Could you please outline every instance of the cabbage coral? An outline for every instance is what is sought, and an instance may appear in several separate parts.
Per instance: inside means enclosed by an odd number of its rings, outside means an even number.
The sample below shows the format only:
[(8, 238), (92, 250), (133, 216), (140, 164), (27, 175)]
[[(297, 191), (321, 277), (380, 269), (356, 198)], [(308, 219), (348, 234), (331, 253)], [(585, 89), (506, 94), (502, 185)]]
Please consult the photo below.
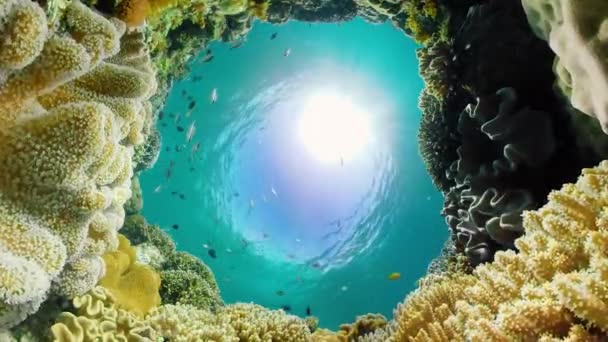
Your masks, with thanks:
[(87, 341), (156, 341), (156, 333), (149, 324), (131, 313), (122, 309), (117, 308), (114, 298), (102, 287), (95, 287), (84, 295), (75, 297), (72, 301), (77, 313), (63, 312), (57, 317), (57, 323), (52, 326), (51, 330), (54, 340), (58, 342)]
[(123, 235), (119, 235), (119, 246), (117, 250), (106, 253), (103, 257), (106, 268), (106, 274), (99, 281), (99, 285), (105, 288), (113, 297), (118, 307), (126, 310), (142, 317), (151, 309), (156, 306), (160, 305), (160, 297), (159, 293), (160, 281), (160, 277), (151, 267), (136, 262), (135, 248), (131, 247), (130, 243)]
[[(123, 225), (124, 214), (123, 205), (130, 196), (132, 145), (140, 141), (144, 111), (141, 103), (154, 91), (154, 75), (150, 69), (131, 67), (119, 62), (106, 62), (120, 50), (120, 38), (125, 28), (124, 24), (114, 19), (108, 20), (76, 1), (65, 9), (62, 31), (63, 35), (47, 34), (47, 23), (38, 6), (29, 1), (3, 1), (0, 6), (0, 41), (3, 45), (0, 54), (0, 163), (5, 166), (0, 179), (0, 329), (14, 325), (36, 310), (51, 289), (60, 295), (71, 296), (82, 294), (94, 286), (103, 273), (104, 265), (99, 255), (117, 247), (116, 230)], [(140, 110), (131, 116), (124, 114), (123, 90), (131, 107)], [(17, 39), (16, 35), (27, 35), (27, 40)], [(78, 91), (89, 92), (78, 98)], [(120, 86), (107, 84), (119, 80)]]

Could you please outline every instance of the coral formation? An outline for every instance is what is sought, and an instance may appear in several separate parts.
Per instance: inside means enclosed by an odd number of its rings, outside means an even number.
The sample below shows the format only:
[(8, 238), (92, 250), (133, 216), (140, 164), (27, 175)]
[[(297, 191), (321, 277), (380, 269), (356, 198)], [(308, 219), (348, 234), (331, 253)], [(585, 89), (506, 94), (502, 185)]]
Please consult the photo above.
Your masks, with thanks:
[(119, 308), (123, 309), (142, 317), (152, 308), (159, 305), (161, 301), (159, 293), (161, 278), (154, 270), (147, 266), (136, 262), (135, 250), (125, 236), (119, 235), (119, 245), (117, 250), (106, 253), (103, 257), (106, 267), (106, 272), (103, 278), (99, 279), (99, 285), (103, 287), (111, 294)]
[(126, 216), (124, 224), (120, 231), (124, 235), (126, 236), (133, 245), (138, 245), (146, 243), (158, 248), (158, 249), (165, 260), (175, 253), (175, 244), (169, 235), (163, 231), (159, 226), (148, 224), (144, 217), (140, 213)]
[(575, 1), (571, 0), (522, 0), (523, 5), (530, 24), (538, 36), (548, 41), (551, 48), (556, 54), (554, 69), (557, 76), (557, 84), (563, 93), (568, 96), (573, 106), (579, 110), (598, 119), (604, 132), (608, 134), (608, 65), (606, 47), (608, 41), (605, 30), (608, 20), (608, 3), (600, 0)]
[(124, 206), (125, 214), (130, 215), (139, 213), (143, 207), (143, 201), (142, 194), (140, 186), (139, 178), (135, 175), (131, 180), (131, 197), (125, 202)]
[(57, 321), (51, 328), (54, 341), (61, 342), (84, 341), (156, 341), (156, 331), (145, 321), (128, 311), (118, 308), (112, 295), (102, 287), (97, 286), (84, 295), (75, 297), (72, 302), (76, 310), (76, 314), (65, 311), (58, 316)]
[[(457, 247), (467, 254), (474, 265), (491, 260), (495, 250), (513, 248), (513, 242), (523, 231), (520, 215), (525, 210), (535, 208), (538, 201), (528, 189), (530, 174), (543, 165), (553, 156), (556, 145), (550, 116), (543, 112), (519, 107), (516, 94), (513, 89), (505, 88), (498, 91), (495, 96), (480, 98), (474, 108), (469, 106), (459, 117), (458, 130), (462, 137), (462, 144), (457, 150), (459, 158), (450, 167), (449, 178), (454, 179), (456, 184), (447, 194), (443, 213), (457, 243)], [(524, 173), (523, 182), (515, 176), (518, 171)]]
[[(135, 138), (139, 135), (137, 121), (142, 119), (136, 111), (128, 121), (114, 102), (129, 100), (136, 109), (153, 90), (154, 74), (137, 71), (133, 68), (105, 62), (119, 51), (125, 25), (115, 19), (108, 20), (75, 0), (66, 8), (63, 21), (65, 34), (47, 33), (47, 23), (38, 6), (28, 1), (5, 1), (0, 6), (1, 36), (4, 43), (0, 85), (0, 161), (7, 166), (0, 177), (2, 192), (0, 199), (0, 229), (6, 234), (0, 234), (0, 267), (3, 271), (0, 283), (0, 327), (14, 325), (36, 310), (49, 291), (53, 280), (53, 291), (66, 297), (84, 293), (95, 284), (103, 272), (103, 264), (99, 256), (117, 246), (116, 231), (122, 224), (124, 214), (122, 205), (130, 196), (132, 145), (140, 139), (124, 140), (128, 133)], [(85, 97), (74, 95), (78, 89), (87, 92)], [(27, 42), (22, 41), (14, 35), (28, 35)], [(108, 82), (122, 81), (120, 88), (113, 83), (111, 89)]]
[(169, 304), (160, 306), (152, 311), (147, 318), (150, 325), (156, 331), (159, 336), (172, 341), (195, 341), (200, 340), (207, 341), (230, 342), (235, 342), (239, 341), (235, 330), (226, 316), (216, 315), (207, 311), (201, 310), (189, 305), (173, 305)]
[(604, 161), (597, 167), (583, 170), (582, 175), (575, 184), (565, 184), (560, 190), (550, 193), (548, 203), (538, 210), (524, 213), (525, 234), (515, 242), (520, 252), (506, 251), (497, 253), (494, 262), (478, 266), (471, 275), (455, 274), (438, 281), (432, 281), (428, 287), (423, 284), (398, 307), (395, 314), (396, 329), (391, 338), (396, 341), (417, 340), (449, 341), (454, 340), (512, 340), (567, 339), (601, 340), (608, 335), (608, 322), (604, 319), (608, 306), (606, 283), (606, 265), (608, 245), (608, 228), (605, 209), (608, 204), (608, 161)]
[(164, 270), (161, 274), (162, 281), (161, 288), (161, 296), (164, 304), (167, 303), (173, 304), (177, 303), (193, 305), (198, 308), (210, 311), (214, 311), (224, 305), (214, 276), (210, 269), (201, 261), (196, 257), (184, 252), (177, 252), (169, 257), (164, 266)]

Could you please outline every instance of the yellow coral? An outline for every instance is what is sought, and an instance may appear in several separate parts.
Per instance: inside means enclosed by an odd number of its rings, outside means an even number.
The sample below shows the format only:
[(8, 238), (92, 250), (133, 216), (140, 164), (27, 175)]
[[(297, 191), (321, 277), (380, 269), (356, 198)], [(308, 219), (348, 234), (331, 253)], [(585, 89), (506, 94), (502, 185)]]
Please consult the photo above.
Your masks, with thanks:
[(107, 289), (115, 299), (119, 307), (134, 313), (142, 317), (152, 308), (159, 305), (161, 300), (159, 295), (160, 277), (152, 268), (142, 264), (136, 263), (136, 258), (135, 249), (131, 247), (130, 243), (123, 235), (119, 235), (119, 245), (118, 250), (107, 253), (103, 256), (106, 267), (106, 273), (103, 278), (99, 280), (99, 285)]
[(596, 168), (584, 169), (577, 183), (564, 185), (561, 190), (549, 194), (549, 202), (539, 210), (524, 214), (525, 235), (515, 242), (520, 252), (498, 252), (493, 263), (481, 265), (470, 275), (455, 276), (419, 289), (397, 308), (395, 320), (397, 328), (392, 338), (396, 340), (435, 341), (489, 341), (537, 340), (550, 341), (555, 339), (595, 341), (608, 338), (608, 252), (608, 161), (604, 161)]
[(223, 342), (235, 342), (239, 341), (235, 329), (231, 326), (227, 317), (213, 314), (207, 311), (197, 309), (196, 307), (188, 305), (173, 305), (169, 304), (158, 307), (152, 310), (146, 319), (150, 326), (154, 328), (158, 335), (163, 337), (172, 341), (195, 341), (199, 340)]
[(77, 315), (67, 312), (60, 314), (55, 324), (50, 328), (55, 342), (67, 342), (80, 341), (84, 342), (103, 341), (156, 341), (156, 333), (147, 323), (131, 313), (117, 308), (113, 297), (103, 287), (96, 287), (86, 294), (73, 298), (73, 304), (77, 311)]

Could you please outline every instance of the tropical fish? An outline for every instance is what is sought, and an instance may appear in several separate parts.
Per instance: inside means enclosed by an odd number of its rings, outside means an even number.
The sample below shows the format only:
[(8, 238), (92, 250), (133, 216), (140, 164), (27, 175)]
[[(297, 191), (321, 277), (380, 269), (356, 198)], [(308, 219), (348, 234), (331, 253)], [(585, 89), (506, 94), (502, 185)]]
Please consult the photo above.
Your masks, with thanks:
[(233, 49), (237, 49), (243, 45), (244, 41), (241, 40), (241, 41), (236, 42), (235, 44), (231, 45), (230, 49), (232, 50)]
[(307, 306), (306, 309), (306, 315), (309, 316), (311, 315), (311, 311), (310, 306)]
[(197, 101), (193, 100), (189, 103), (188, 108), (189, 109), (193, 109), (195, 107), (196, 103), (196, 102)]
[(314, 268), (321, 268), (322, 266), (322, 265), (319, 261), (315, 261), (311, 266)]
[(250, 199), (249, 205), (252, 210), (255, 206), (255, 201), (252, 199)]
[(168, 145), (165, 149), (166, 152), (170, 152), (171, 149)]
[(212, 92), (211, 93), (210, 100), (211, 98), (211, 103), (213, 103), (217, 102), (218, 98), (218, 92), (217, 88), (213, 88)]
[(206, 51), (206, 55), (208, 55), (212, 54), (212, 50), (211, 49), (207, 49)]
[(346, 286), (342, 286), (341, 288), (341, 292), (342, 291), (344, 292), (348, 290), (348, 287)]
[(179, 225), (178, 224), (174, 224), (173, 223), (172, 228), (176, 230), (179, 229)]
[(232, 250), (229, 248), (227, 248), (224, 250), (228, 253), (232, 253)]
[(208, 254), (211, 258), (215, 259), (217, 256), (216, 257), (216, 253), (215, 249), (212, 248), (208, 250)]
[(160, 192), (162, 188), (162, 184), (160, 185), (158, 185), (154, 190), (155, 193), (159, 193)]
[(301, 239), (297, 238), (296, 237), (295, 242), (300, 243), (301, 241)]
[(196, 121), (193, 121), (189, 126), (186, 135), (186, 142), (189, 143), (190, 143), (196, 131)]
[(270, 40), (274, 40), (277, 36), (278, 34), (279, 33), (275, 32), (270, 36)]
[(199, 151), (200, 147), (200, 140), (193, 145), (191, 149), (190, 160), (192, 161), (194, 158), (195, 154)]
[(178, 132), (183, 132), (184, 130), (185, 129), (181, 126), (177, 126), (176, 128)]
[(167, 180), (171, 178), (172, 174), (172, 170), (175, 164), (175, 162), (174, 161), (170, 161), (170, 164), (166, 171), (165, 175)]
[(277, 197), (278, 197), (278, 195), (275, 189), (273, 188), (275, 187), (271, 187), (271, 191), (274, 196)]
[(181, 118), (181, 114), (177, 114), (175, 117), (174, 123), (177, 124), (179, 121), (180, 123)]
[(283, 55), (284, 57), (288, 57), (291, 53), (291, 48), (289, 48), (285, 50)]
[(199, 64), (200, 63), (207, 63), (213, 60), (214, 56), (213, 54), (209, 53), (207, 54), (206, 54), (204, 58), (200, 60)]
[(195, 82), (201, 81), (202, 80), (202, 76), (200, 75), (196, 75), (192, 77), (192, 81)]
[(240, 196), (239, 192), (234, 192), (233, 195), (235, 197), (239, 197)]
[(392, 272), (394, 273), (390, 273), (387, 277), (388, 280), (396, 280), (400, 279), (401, 275), (399, 272)]
[(171, 195), (176, 195), (177, 193), (177, 191), (173, 191), (172, 190)]
[(290, 305), (286, 305), (282, 306), (282, 308), (283, 310), (289, 312), (287, 311), (291, 311), (291, 309)]
[(208, 246), (210, 245), (206, 244), (201, 245), (203, 246), (203, 248), (207, 249), (210, 247)]
[(285, 292), (281, 290), (277, 290), (279, 291), (276, 291), (276, 295), (280, 296), (284, 296), (285, 294)]
[(162, 120), (164, 117), (164, 113), (161, 109), (161, 111), (159, 111), (159, 116), (158, 114), (159, 120)]
[(179, 194), (179, 198), (183, 200), (185, 199), (185, 195), (183, 194)]

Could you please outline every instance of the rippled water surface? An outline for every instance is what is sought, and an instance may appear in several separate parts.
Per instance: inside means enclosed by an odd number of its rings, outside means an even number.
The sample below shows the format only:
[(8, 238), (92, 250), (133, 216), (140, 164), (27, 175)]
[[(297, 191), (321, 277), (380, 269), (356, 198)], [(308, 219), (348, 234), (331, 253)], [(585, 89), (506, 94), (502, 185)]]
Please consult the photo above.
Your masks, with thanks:
[[(238, 50), (220, 42), (211, 46), (215, 58), (209, 63), (192, 63), (192, 72), (186, 80), (175, 82), (159, 125), (163, 138), (163, 149), (156, 167), (141, 176), (145, 202), (143, 211), (150, 222), (159, 224), (173, 236), (179, 248), (198, 256), (213, 269), (226, 302), (251, 301), (273, 308), (288, 305), (293, 313), (304, 316), (307, 305), (321, 321), (321, 326), (336, 328), (339, 323), (352, 321), (357, 314), (379, 312), (389, 316), (396, 303), (415, 287), (416, 280), (423, 275), (429, 262), (437, 255), (448, 234), (439, 212), (442, 202), (441, 195), (435, 191), (417, 153), (416, 134), (420, 113), (417, 107), (417, 97), (422, 85), (418, 74), (414, 43), (388, 25), (374, 25), (357, 20), (340, 25), (290, 22), (279, 27), (256, 22), (245, 43)], [(311, 108), (307, 105), (315, 94), (339, 94), (367, 116), (370, 127), (370, 141), (355, 155), (327, 161), (316, 158), (302, 141), (298, 124)], [(391, 282), (386, 276), (392, 272), (401, 272), (402, 278)], [(192, 126), (197, 128), (191, 141), (187, 143), (187, 132)], [(341, 126), (331, 129), (340, 140), (344, 131)], [(210, 95), (217, 88), (218, 101), (211, 104)], [(289, 47), (292, 52), (287, 58), (282, 55)], [(269, 38), (274, 31), (278, 33), (275, 41)], [(212, 248), (217, 258), (209, 256)]]

